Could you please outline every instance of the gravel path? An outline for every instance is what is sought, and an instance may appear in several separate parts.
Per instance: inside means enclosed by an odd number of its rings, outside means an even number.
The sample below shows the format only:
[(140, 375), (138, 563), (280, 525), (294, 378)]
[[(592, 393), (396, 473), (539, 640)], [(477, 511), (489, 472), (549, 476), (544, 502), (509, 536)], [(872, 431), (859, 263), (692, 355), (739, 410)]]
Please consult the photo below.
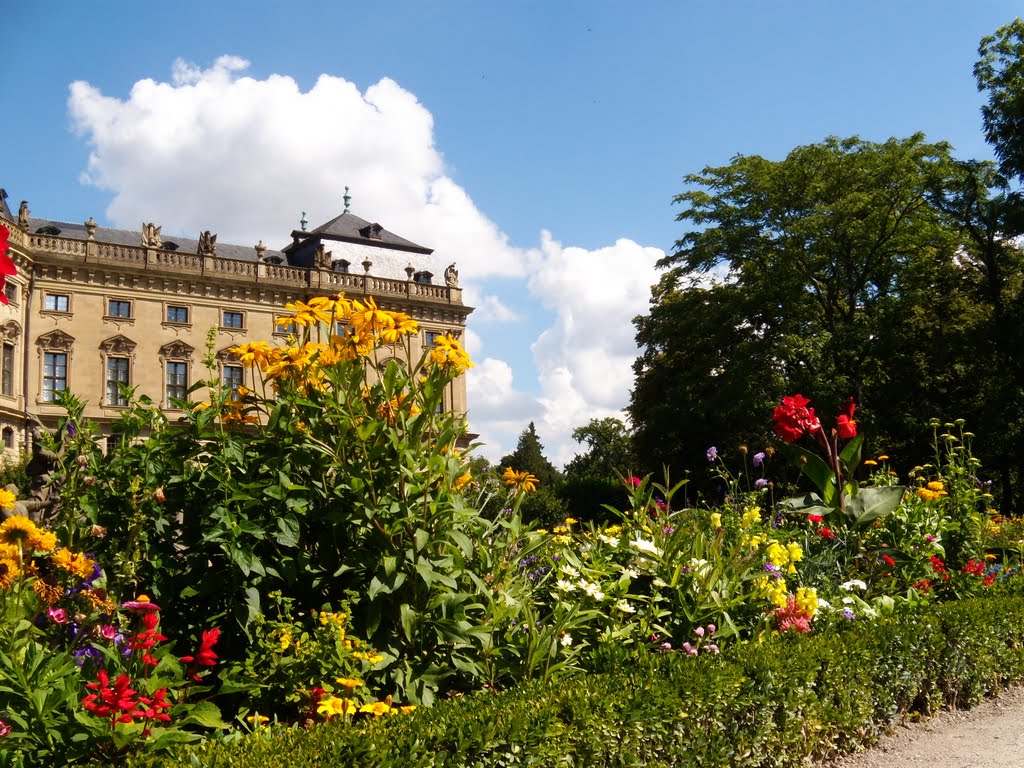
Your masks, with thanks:
[(926, 721), (897, 727), (894, 733), (869, 750), (831, 763), (831, 768), (950, 768), (976, 768), (980, 766), (1024, 766), (1024, 685), (1006, 691), (970, 710), (944, 711)]

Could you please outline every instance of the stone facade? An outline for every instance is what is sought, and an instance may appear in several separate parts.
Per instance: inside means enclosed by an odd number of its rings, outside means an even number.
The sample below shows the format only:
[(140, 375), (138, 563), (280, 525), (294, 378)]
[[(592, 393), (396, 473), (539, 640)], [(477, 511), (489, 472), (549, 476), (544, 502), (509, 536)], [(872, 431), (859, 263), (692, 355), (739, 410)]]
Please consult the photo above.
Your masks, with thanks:
[[(8, 456), (27, 447), (34, 418), (51, 427), (61, 411), (52, 401), (55, 390), (67, 389), (87, 402), (86, 417), (98, 423), (106, 433), (125, 406), (116, 383), (124, 381), (159, 403), (171, 421), (181, 414), (168, 401), (208, 375), (203, 362), (212, 335), (215, 373), (227, 381), (252, 385), (252, 372), (240, 368), (227, 349), (245, 341), (284, 339), (273, 323), (288, 302), (320, 295), (373, 296), (381, 308), (404, 311), (420, 323), (419, 349), (446, 331), (461, 337), (471, 308), (463, 305), (461, 289), (440, 279), (430, 251), (347, 212), (313, 231), (294, 230), (291, 244), (276, 252), (260, 243), (249, 248), (217, 243), (215, 234), (204, 232), (196, 239), (162, 236), (159, 227), (148, 223), (136, 232), (98, 227), (91, 221), (81, 224), (30, 218), (25, 211), (14, 217), (4, 204), (0, 217), (10, 231), (10, 253), (19, 273), (7, 279), (8, 306), (0, 306), (2, 349), (0, 388), (0, 438)], [(445, 395), (445, 408), (467, 411), (465, 377), (458, 377)], [(201, 390), (192, 399), (206, 399)]]

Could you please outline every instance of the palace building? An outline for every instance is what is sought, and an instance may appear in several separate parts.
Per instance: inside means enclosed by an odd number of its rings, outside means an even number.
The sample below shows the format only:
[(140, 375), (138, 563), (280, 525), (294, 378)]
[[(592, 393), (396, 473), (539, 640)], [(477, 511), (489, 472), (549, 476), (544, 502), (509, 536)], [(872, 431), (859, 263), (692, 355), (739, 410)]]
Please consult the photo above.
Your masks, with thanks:
[[(145, 223), (139, 231), (105, 228), (92, 221), (73, 223), (32, 217), (26, 202), (13, 214), (0, 189), (0, 220), (10, 231), (10, 253), (19, 271), (6, 282), (7, 306), (0, 305), (2, 348), (0, 375), (0, 437), (5, 453), (27, 449), (35, 422), (51, 428), (62, 410), (54, 402), (54, 393), (66, 389), (87, 402), (85, 415), (110, 435), (110, 425), (127, 405), (119, 385), (128, 385), (157, 402), (171, 421), (181, 414), (170, 401), (183, 396), (194, 381), (209, 378), (203, 361), (212, 337), (216, 371), (227, 386), (252, 385), (251, 376), (227, 350), (242, 342), (286, 338), (289, 332), (274, 325), (287, 302), (343, 293), (349, 297), (372, 296), (381, 308), (405, 312), (420, 323), (420, 350), (444, 332), (460, 337), (472, 308), (464, 305), (454, 263), (439, 275), (432, 252), (350, 212), (347, 188), (343, 213), (307, 232), (305, 216), (282, 249), (274, 250), (260, 242), (250, 247), (220, 243), (209, 230), (196, 239), (161, 235), (160, 226)], [(465, 377), (457, 377), (445, 395), (445, 409), (467, 411)]]

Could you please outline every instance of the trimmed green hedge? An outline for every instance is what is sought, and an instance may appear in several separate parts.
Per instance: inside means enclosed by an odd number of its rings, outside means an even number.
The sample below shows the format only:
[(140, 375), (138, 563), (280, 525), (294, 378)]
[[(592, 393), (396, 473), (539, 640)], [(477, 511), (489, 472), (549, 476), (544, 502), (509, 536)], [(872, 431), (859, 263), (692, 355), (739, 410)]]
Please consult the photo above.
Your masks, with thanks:
[(334, 723), (303, 730), (266, 731), (231, 743), (209, 742), (157, 757), (137, 756), (128, 766), (186, 765), (261, 768), (321, 766), (650, 766), (799, 766), (873, 744), (888, 727), (912, 712), (930, 713), (942, 705), (969, 706), (1015, 681), (1024, 680), (1024, 598), (970, 599), (871, 624), (857, 622), (807, 636), (788, 634), (733, 647), (721, 656), (694, 659), (681, 654), (646, 654), (606, 648), (599, 656), (597, 673), (546, 683), (531, 682), (494, 696), (483, 693), (443, 702), (427, 710), (355, 727)]

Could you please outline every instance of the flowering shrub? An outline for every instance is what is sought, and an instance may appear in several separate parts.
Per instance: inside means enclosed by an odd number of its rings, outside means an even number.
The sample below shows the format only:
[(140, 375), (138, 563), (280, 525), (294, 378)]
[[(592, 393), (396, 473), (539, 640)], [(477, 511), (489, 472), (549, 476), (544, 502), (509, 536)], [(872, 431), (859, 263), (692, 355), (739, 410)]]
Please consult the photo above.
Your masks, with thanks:
[[(159, 608), (145, 597), (119, 605), (107, 594), (105, 573), (89, 555), (57, 546), (58, 536), (21, 515), (13, 515), (0, 524), (0, 705), (4, 746), (27, 755), (30, 762), (47, 761), (53, 764), (79, 756), (113, 757), (141, 747), (159, 749), (171, 743), (200, 738), (189, 727), (224, 727), (216, 707), (210, 702), (193, 703), (187, 699), (211, 690), (198, 684), (216, 662), (217, 629), (205, 632), (197, 655), (176, 659), (163, 644), (167, 639), (159, 630)], [(10, 510), (14, 502), (13, 495), (0, 491), (0, 504)], [(190, 664), (184, 675), (182, 663)]]

